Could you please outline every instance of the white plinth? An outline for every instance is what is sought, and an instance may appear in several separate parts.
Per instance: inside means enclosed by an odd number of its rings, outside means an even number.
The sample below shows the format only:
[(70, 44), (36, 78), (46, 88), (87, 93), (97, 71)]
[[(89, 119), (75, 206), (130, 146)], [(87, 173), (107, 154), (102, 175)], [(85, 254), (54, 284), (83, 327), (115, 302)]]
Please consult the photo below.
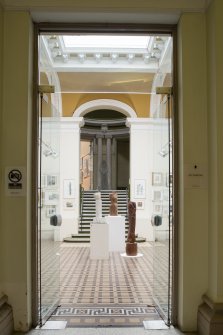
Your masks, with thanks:
[(60, 234), (60, 226), (56, 227), (54, 227), (54, 241), (61, 241)]
[(125, 250), (125, 217), (123, 216), (107, 216), (106, 215), (105, 220), (108, 224), (109, 230), (109, 251), (113, 251), (124, 252)]
[(109, 239), (108, 237), (109, 233), (108, 228), (108, 224), (106, 223), (91, 223), (90, 236), (90, 258), (93, 259), (108, 259), (109, 257)]

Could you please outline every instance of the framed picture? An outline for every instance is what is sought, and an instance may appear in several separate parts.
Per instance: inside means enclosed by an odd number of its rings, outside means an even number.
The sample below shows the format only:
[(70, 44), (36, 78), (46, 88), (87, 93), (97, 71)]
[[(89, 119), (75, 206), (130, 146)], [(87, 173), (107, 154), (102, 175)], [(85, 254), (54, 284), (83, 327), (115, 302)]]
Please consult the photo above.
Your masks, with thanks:
[(48, 205), (53, 204), (57, 203), (57, 202), (59, 199), (59, 194), (53, 190), (49, 190), (45, 191), (45, 198), (44, 196), (45, 204)]
[(161, 201), (163, 197), (163, 195), (162, 190), (158, 190), (154, 189), (153, 192), (153, 199), (152, 197), (153, 201)]
[(146, 196), (146, 191), (145, 180), (141, 179), (138, 179), (134, 181), (134, 198), (144, 199)]
[(163, 184), (163, 177), (162, 173), (154, 172), (152, 172), (152, 185), (155, 186), (162, 186)]
[(158, 203), (154, 203), (153, 206), (153, 212), (154, 214), (158, 214), (161, 215), (162, 213), (162, 203), (160, 202), (156, 202)]
[(46, 186), (49, 187), (56, 187), (58, 184), (58, 176), (56, 175), (46, 175)]
[(47, 217), (51, 217), (51, 216), (56, 214), (56, 206), (54, 205), (50, 205), (52, 206), (46, 206), (46, 215)]
[(74, 179), (64, 179), (63, 184), (63, 198), (74, 198)]
[(63, 206), (64, 210), (70, 210), (74, 209), (74, 203), (75, 205), (74, 200), (75, 199), (66, 199), (65, 201), (64, 199)]
[(140, 209), (138, 210), (143, 209), (144, 209), (144, 201), (142, 200), (138, 201), (136, 203), (136, 209)]

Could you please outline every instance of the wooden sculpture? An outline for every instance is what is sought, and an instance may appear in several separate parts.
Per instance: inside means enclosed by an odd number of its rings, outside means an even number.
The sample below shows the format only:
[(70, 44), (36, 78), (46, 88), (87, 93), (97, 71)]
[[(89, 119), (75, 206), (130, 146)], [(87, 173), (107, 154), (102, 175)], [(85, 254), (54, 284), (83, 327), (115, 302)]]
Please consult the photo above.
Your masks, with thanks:
[(130, 201), (128, 204), (128, 208), (129, 226), (128, 235), (126, 245), (126, 255), (129, 256), (136, 256), (137, 254), (137, 244), (135, 241), (135, 234), (136, 216), (136, 203)]

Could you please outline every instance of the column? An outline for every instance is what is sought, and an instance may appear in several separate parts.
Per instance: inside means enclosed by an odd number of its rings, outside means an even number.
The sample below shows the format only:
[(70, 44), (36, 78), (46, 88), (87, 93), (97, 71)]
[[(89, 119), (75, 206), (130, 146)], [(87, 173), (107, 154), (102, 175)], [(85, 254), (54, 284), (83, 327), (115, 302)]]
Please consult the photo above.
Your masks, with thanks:
[(101, 170), (102, 156), (102, 137), (101, 135), (97, 135), (97, 141), (98, 153), (98, 157), (97, 174), (97, 186), (100, 190), (101, 186), (101, 173), (100, 168)]
[(107, 175), (108, 179), (108, 189), (111, 189), (111, 170), (112, 172), (111, 166), (112, 162), (111, 157), (111, 146), (112, 136), (108, 136), (110, 135), (106, 136), (106, 157), (107, 163), (108, 177)]
[(97, 159), (98, 161), (97, 156), (97, 140), (94, 136), (93, 143), (93, 189), (96, 189), (97, 187), (97, 163), (98, 165)]
[(112, 167), (112, 189), (117, 189), (117, 141), (115, 137), (113, 137), (112, 140), (112, 165), (111, 163)]

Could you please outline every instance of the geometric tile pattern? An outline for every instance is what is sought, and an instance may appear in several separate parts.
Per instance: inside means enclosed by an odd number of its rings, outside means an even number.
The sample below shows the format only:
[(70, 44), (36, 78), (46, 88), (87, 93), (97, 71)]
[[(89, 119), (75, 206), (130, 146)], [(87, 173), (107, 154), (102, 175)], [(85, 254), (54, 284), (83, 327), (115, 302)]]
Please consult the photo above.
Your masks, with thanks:
[[(122, 257), (119, 252), (110, 252), (108, 260), (90, 260), (90, 244), (72, 244), (62, 243), (59, 250), (60, 256), (60, 301), (61, 307), (59, 307), (52, 319), (68, 321), (67, 327), (84, 326), (104, 326), (108, 325), (131, 326), (137, 326), (142, 325), (143, 320), (160, 319), (153, 305), (154, 304), (153, 295), (158, 295), (160, 304), (166, 305), (167, 285), (167, 251), (165, 243), (155, 242), (155, 249), (153, 243), (146, 242), (138, 244), (138, 252), (144, 255), (143, 257), (135, 258)], [(57, 260), (52, 260), (52, 247), (46, 241), (42, 244), (44, 252), (42, 254), (44, 267), (43, 279), (47, 281), (43, 283), (44, 297), (47, 302), (47, 295), (51, 293), (50, 301), (55, 288), (59, 289), (57, 283), (53, 284), (53, 272), (50, 268), (50, 263), (55, 271), (57, 267)], [(158, 258), (153, 265), (153, 254), (154, 250)], [(155, 274), (152, 272), (155, 268)], [(55, 248), (53, 253), (55, 256)]]
[(96, 306), (91, 305), (85, 306), (59, 307), (58, 309), (51, 318), (51, 320), (63, 320), (67, 321), (67, 327), (87, 327), (91, 326), (95, 327), (102, 326), (138, 326), (142, 326), (144, 320), (159, 320), (160, 318), (155, 308), (143, 306), (141, 307), (133, 305), (118, 305), (116, 306), (113, 304), (109, 306), (108, 303), (106, 306), (102, 305)]
[(153, 249), (151, 243), (144, 247), (139, 247), (139, 252), (143, 253), (143, 257), (137, 258), (126, 258), (121, 256), (119, 252), (111, 252), (108, 260), (90, 260), (90, 250), (89, 246), (81, 247), (61, 247), (61, 273), (60, 300), (61, 304), (92, 303), (114, 303), (118, 304), (127, 303), (137, 303), (152, 304), (152, 297), (153, 275), (152, 268), (153, 264), (152, 259), (152, 253)]

